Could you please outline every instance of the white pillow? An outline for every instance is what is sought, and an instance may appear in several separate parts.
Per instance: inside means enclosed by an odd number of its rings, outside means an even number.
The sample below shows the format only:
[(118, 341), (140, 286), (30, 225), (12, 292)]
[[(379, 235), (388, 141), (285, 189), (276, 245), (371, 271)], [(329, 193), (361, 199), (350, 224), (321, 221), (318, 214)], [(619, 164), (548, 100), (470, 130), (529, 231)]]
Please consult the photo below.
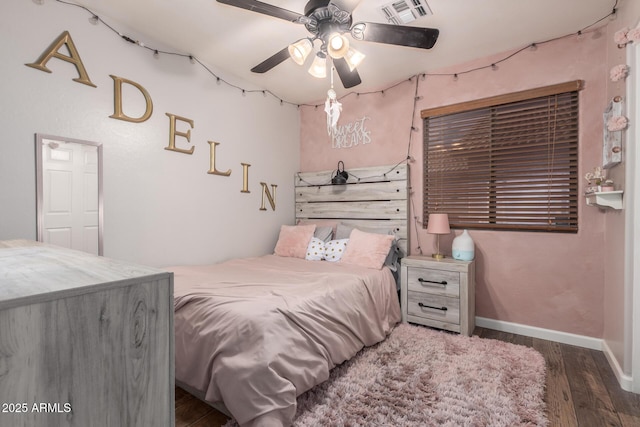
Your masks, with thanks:
[(305, 259), (308, 260), (315, 261), (326, 260), (332, 262), (336, 262), (341, 259), (345, 251), (349, 239), (332, 240), (325, 243), (321, 238), (313, 237), (310, 242), (307, 249)]
[(324, 259), (328, 261), (333, 262), (339, 261), (342, 257), (345, 251), (345, 249), (349, 240), (348, 237), (344, 239), (332, 240), (325, 244)]
[(324, 259), (325, 249), (325, 243), (321, 238), (313, 237), (310, 242), (307, 249), (305, 259), (313, 261), (319, 261)]

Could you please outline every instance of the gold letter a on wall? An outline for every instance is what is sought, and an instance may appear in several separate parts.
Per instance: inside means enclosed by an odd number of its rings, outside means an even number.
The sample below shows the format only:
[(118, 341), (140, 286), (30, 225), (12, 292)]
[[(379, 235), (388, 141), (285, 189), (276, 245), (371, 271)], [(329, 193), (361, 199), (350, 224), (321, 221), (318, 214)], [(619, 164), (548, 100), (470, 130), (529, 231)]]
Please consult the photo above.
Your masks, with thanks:
[[(53, 57), (60, 59), (75, 65), (80, 77), (72, 79), (75, 81), (93, 87), (98, 87), (91, 82), (77, 50), (68, 31), (64, 31), (34, 63), (24, 64), (28, 66), (49, 73), (53, 72), (46, 67), (47, 62)], [(63, 45), (67, 46), (70, 56), (65, 55), (58, 52)]]

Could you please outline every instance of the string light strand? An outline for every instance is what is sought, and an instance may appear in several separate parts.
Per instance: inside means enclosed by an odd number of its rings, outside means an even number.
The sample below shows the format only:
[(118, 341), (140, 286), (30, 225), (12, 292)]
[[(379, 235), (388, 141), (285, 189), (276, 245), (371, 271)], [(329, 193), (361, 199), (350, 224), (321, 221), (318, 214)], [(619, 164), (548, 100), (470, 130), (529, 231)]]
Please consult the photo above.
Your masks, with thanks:
[[(95, 13), (85, 6), (63, 0), (54, 0), (57, 2), (66, 5), (81, 8), (91, 15), (89, 19), (92, 24), (102, 23), (106, 27), (124, 40), (130, 43), (135, 44), (142, 48), (150, 50), (157, 58), (160, 54), (184, 57), (188, 59), (193, 63), (197, 63), (216, 79), (218, 84), (223, 83), (232, 88), (239, 90), (243, 95), (256, 93), (267, 94), (280, 101), (281, 105), (286, 104), (298, 107), (305, 106), (318, 108), (321, 104), (294, 103), (283, 99), (269, 90), (260, 89), (254, 90), (245, 89), (226, 80), (219, 76), (192, 54), (188, 54), (161, 50), (148, 46), (144, 43), (121, 33)], [(580, 37), (587, 31), (595, 31), (599, 29), (594, 27), (603, 21), (609, 18), (615, 18), (617, 11), (617, 7), (619, 0), (615, 0), (612, 10), (606, 15), (576, 32), (562, 36), (556, 37), (541, 41), (533, 42), (490, 64), (469, 69), (450, 73), (419, 73), (409, 78), (410, 81), (413, 77), (425, 79), (428, 76), (444, 76), (453, 77), (455, 81), (462, 75), (490, 68), (496, 70), (500, 69), (497, 65), (510, 59), (526, 50), (534, 50), (544, 44), (559, 40), (564, 38), (577, 36)], [(358, 97), (361, 95), (379, 94), (384, 95), (386, 91), (392, 90), (404, 81), (401, 81), (384, 89), (365, 92), (350, 92), (342, 96), (340, 100), (346, 97), (354, 94)], [(44, 3), (44, 0), (36, 2), (40, 4)]]

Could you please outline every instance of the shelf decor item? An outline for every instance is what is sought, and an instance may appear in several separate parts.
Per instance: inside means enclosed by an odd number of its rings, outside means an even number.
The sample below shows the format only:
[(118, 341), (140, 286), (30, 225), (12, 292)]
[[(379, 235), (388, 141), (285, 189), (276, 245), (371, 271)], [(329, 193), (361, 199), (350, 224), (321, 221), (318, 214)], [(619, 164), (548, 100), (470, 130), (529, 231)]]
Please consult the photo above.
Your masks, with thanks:
[(607, 192), (614, 191), (615, 189), (614, 183), (613, 180), (608, 179), (602, 183), (601, 187), (601, 191), (603, 192)]
[(629, 71), (629, 67), (625, 64), (620, 64), (611, 68), (610, 73), (610, 81), (615, 82), (623, 80), (628, 76)]
[(585, 192), (586, 193), (592, 193), (601, 191), (602, 184), (606, 179), (606, 170), (599, 166), (594, 168), (592, 172), (586, 173), (584, 178), (587, 182), (587, 186)]
[(603, 163), (602, 167), (606, 169), (610, 168), (620, 163), (622, 159), (622, 131), (628, 126), (628, 119), (623, 116), (623, 101), (620, 96), (616, 96), (607, 106), (603, 114)]
[(453, 258), (457, 260), (468, 261), (473, 261), (475, 253), (474, 246), (474, 242), (466, 229), (461, 233), (461, 234), (454, 238), (452, 245), (452, 254)]

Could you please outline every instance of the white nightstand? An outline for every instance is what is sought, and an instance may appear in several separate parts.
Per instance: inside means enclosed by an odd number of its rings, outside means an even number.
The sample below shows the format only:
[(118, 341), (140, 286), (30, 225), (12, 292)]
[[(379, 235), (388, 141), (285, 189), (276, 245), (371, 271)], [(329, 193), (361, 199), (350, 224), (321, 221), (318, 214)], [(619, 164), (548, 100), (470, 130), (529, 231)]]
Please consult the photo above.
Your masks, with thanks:
[(460, 261), (449, 258), (439, 260), (425, 256), (410, 256), (402, 259), (401, 264), (401, 293), (402, 321), (420, 324), (459, 333), (470, 337), (475, 327), (475, 266), (474, 261)]

